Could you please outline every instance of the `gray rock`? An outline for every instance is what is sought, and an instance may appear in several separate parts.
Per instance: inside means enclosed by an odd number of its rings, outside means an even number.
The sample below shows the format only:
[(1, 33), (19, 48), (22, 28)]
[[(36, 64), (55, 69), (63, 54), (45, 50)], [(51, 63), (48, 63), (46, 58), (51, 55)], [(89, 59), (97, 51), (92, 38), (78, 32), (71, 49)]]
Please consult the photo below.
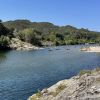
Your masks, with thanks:
[[(91, 74), (85, 74), (79, 77), (80, 76), (75, 76), (70, 79), (67, 80), (63, 80), (54, 85), (47, 89), (45, 89), (41, 91), (42, 95), (42, 96), (37, 99), (40, 100), (100, 100), (100, 71), (96, 71), (96, 69), (94, 72), (93, 70)], [(64, 86), (66, 87), (62, 89), (61, 87), (62, 87)], [(33, 99), (28, 99), (31, 100), (35, 100)], [(60, 87), (59, 89), (57, 88)], [(33, 96), (34, 98), (34, 95)]]

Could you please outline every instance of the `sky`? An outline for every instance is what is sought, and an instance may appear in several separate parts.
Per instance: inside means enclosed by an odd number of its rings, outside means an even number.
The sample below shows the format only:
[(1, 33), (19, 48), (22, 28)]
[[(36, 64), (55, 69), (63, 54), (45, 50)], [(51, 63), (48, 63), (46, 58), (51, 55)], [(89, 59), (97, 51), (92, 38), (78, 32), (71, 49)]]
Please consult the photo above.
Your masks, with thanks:
[(87, 28), (94, 31), (100, 31), (100, 0), (0, 0), (0, 19), (2, 19), (4, 21), (20, 19), (27, 19), (32, 21), (33, 22), (50, 22), (55, 24), (56, 25), (64, 26), (65, 25), (71, 25), (80, 28)]

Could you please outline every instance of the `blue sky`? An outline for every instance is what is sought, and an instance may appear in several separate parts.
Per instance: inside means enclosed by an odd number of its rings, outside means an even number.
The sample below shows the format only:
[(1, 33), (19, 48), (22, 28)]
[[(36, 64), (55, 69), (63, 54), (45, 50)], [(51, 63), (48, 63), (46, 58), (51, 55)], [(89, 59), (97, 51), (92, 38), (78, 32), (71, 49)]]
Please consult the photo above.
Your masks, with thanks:
[(43, 22), (43, 21), (47, 22), (51, 22), (57, 25), (71, 25), (75, 26), (79, 28), (83, 27), (86, 28), (93, 30), (100, 31), (100, 0), (0, 0), (0, 19), (4, 20), (3, 21), (19, 19), (28, 19), (34, 22)]

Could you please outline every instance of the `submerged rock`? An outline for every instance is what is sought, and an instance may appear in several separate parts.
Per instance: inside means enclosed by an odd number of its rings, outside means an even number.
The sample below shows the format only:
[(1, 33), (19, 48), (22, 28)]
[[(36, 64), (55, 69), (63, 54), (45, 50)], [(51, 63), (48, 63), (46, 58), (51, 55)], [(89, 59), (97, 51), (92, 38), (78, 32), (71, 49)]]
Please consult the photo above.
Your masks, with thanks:
[[(30, 99), (27, 100), (100, 100), (100, 70), (94, 70), (90, 72), (92, 73), (91, 74), (89, 73), (84, 73), (83, 75), (79, 75), (75, 76), (70, 79), (63, 80), (57, 83), (49, 88), (45, 89), (40, 92), (40, 95), (37, 95), (38, 93), (35, 94), (28, 98)], [(89, 72), (88, 70), (87, 72)]]

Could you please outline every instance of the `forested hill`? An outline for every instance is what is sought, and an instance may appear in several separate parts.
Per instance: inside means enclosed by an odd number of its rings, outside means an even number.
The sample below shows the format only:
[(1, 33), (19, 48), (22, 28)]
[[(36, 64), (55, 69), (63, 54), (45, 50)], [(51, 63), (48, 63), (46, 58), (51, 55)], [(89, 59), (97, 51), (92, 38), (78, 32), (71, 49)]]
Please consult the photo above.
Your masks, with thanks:
[(39, 31), (43, 32), (47, 34), (51, 32), (50, 31), (56, 32), (60, 33), (69, 32), (73, 33), (74, 31), (74, 33), (78, 31), (90, 32), (95, 33), (100, 33), (98, 32), (89, 31), (88, 29), (81, 28), (83, 29), (78, 29), (75, 27), (69, 25), (63, 26), (58, 26), (53, 24), (49, 22), (32, 22), (28, 20), (15, 20), (13, 21), (7, 21), (2, 23), (6, 26), (6, 27), (11, 29), (12, 28), (19, 30), (22, 30), (28, 28), (32, 28)]
[[(100, 32), (97, 32), (91, 31), (87, 29), (82, 28), (80, 29), (77, 28), (69, 25), (63, 26), (58, 26), (48, 22), (32, 22), (28, 20), (13, 20), (15, 21), (0, 22), (0, 40), (1, 46), (5, 46), (5, 43), (9, 46), (10, 40), (13, 38), (17, 38), (22, 41), (30, 43), (37, 46), (42, 46), (59, 45), (63, 45), (70, 44), (72, 45), (77, 44), (94, 43), (100, 43)], [(1, 42), (5, 40), (6, 42)], [(8, 42), (9, 39), (9, 43)]]
[(53, 23), (45, 22), (31, 22), (28, 20), (16, 20), (14, 21), (8, 21), (3, 23), (6, 27), (11, 29), (12, 28), (19, 30), (22, 30), (28, 28), (32, 28), (36, 30), (40, 31), (47, 34), (49, 33), (49, 31), (54, 29), (59, 28), (59, 27), (52, 24)]

